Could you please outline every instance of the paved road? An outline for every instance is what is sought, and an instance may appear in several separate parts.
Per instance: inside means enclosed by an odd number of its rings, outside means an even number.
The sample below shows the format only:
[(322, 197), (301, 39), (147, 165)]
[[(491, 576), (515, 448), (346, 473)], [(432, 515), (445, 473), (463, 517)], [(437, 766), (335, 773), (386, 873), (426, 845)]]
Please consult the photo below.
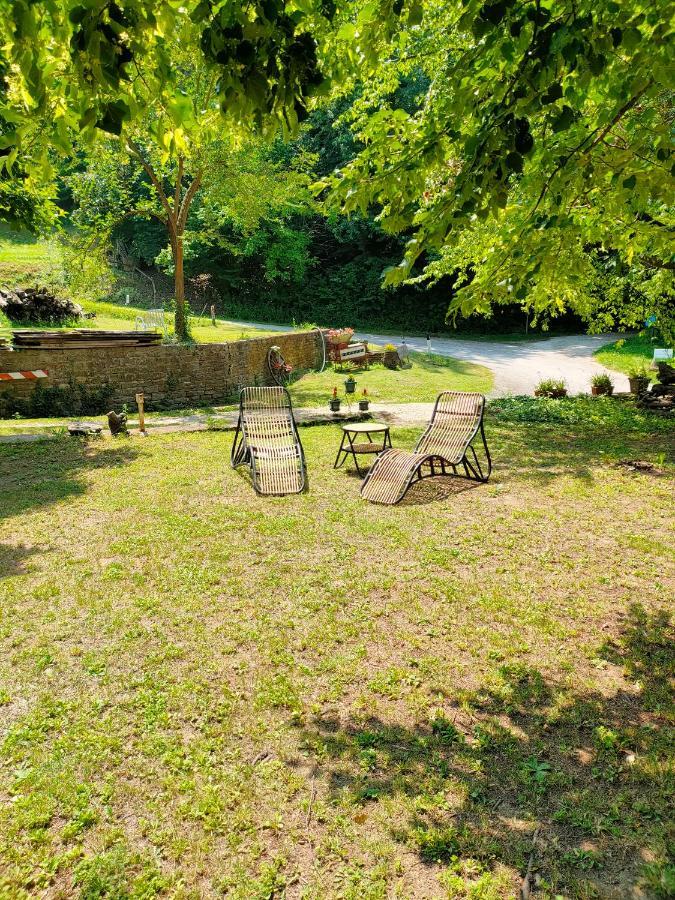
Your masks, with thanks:
[[(564, 379), (570, 393), (590, 392), (590, 378), (597, 373), (610, 373), (617, 391), (628, 391), (628, 381), (626, 376), (607, 370), (594, 359), (593, 352), (603, 345), (617, 339), (618, 334), (552, 337), (548, 339), (524, 342), (494, 342), (447, 338), (434, 338), (431, 343), (432, 351), (437, 354), (483, 365), (492, 370), (496, 379), (490, 396), (501, 396), (511, 394), (531, 394), (537, 383), (544, 378)], [(380, 334), (360, 332), (355, 337), (379, 344), (394, 343), (398, 345), (402, 339)], [(422, 337), (406, 336), (406, 342), (412, 350), (426, 351), (426, 340)], [(273, 330), (288, 330), (282, 326), (258, 325), (254, 323), (237, 323), (251, 327), (262, 327)]]

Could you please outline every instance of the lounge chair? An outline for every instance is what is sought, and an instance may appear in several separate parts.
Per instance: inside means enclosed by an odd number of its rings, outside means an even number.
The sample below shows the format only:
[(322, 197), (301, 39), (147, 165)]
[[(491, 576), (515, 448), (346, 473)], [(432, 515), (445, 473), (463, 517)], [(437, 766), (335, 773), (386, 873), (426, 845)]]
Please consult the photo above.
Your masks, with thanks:
[(302, 492), (305, 485), (305, 457), (293, 414), (292, 405), (289, 393), (284, 387), (248, 387), (241, 390), (239, 417), (231, 453), (231, 464), (234, 469), (244, 464), (250, 467), (253, 485), (256, 493), (264, 495), (282, 495)]
[[(403, 498), (411, 484), (425, 477), (436, 475), (454, 475), (485, 483), (490, 475), (492, 466), (483, 426), (485, 399), (482, 394), (446, 391), (438, 395), (430, 422), (413, 451), (393, 448), (379, 455), (362, 484), (361, 497), (372, 502), (386, 504), (397, 504)], [(484, 472), (472, 443), (479, 432), (486, 457), (487, 472)], [(458, 473), (458, 467), (463, 468), (463, 474)]]

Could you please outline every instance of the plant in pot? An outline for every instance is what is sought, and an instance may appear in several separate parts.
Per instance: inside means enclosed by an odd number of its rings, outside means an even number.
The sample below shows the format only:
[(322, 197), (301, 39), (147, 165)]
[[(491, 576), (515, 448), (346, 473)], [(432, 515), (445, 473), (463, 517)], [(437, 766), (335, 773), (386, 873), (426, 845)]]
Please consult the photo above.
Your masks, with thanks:
[(367, 411), (369, 408), (369, 401), (370, 403), (369, 397), (367, 393), (367, 389), (364, 387), (361, 399), (359, 401), (359, 409), (362, 411)]
[(591, 392), (593, 396), (607, 395), (611, 396), (613, 392), (614, 388), (613, 382), (609, 376), (602, 373), (594, 375), (591, 379)]
[(650, 384), (650, 377), (645, 366), (640, 366), (632, 369), (628, 372), (629, 385), (631, 393), (637, 396), (645, 392)]
[(354, 375), (349, 375), (347, 379), (344, 382), (346, 394), (351, 394), (355, 393), (356, 381), (353, 376)]
[(340, 407), (341, 401), (337, 393), (337, 387), (334, 386), (332, 396), (329, 402), (330, 410), (333, 412), (340, 412)]
[(553, 399), (559, 399), (567, 396), (567, 389), (564, 380), (548, 379), (543, 379), (536, 387), (534, 393), (535, 397), (541, 397)]

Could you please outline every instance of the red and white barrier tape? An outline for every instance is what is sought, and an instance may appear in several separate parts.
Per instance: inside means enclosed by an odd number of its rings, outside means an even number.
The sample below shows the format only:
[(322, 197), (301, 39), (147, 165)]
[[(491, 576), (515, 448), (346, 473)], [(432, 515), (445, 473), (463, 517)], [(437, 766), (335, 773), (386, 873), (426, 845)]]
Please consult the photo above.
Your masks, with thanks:
[(4, 373), (0, 372), (0, 381), (17, 380), (34, 380), (48, 377), (48, 370), (38, 369), (40, 370), (34, 370)]

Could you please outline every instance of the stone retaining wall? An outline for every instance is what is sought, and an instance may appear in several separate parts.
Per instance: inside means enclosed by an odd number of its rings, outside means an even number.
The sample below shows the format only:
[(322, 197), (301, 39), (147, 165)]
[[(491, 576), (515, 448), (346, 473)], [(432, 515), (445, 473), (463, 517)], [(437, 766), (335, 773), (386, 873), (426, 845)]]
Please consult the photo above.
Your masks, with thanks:
[(321, 339), (317, 331), (280, 333), (271, 336), (216, 344), (162, 345), (147, 347), (109, 347), (78, 349), (0, 351), (0, 372), (44, 369), (49, 377), (38, 380), (0, 381), (0, 410), (3, 393), (26, 400), (39, 382), (42, 387), (65, 387), (74, 383), (93, 391), (106, 383), (110, 386), (110, 408), (135, 403), (135, 393), (144, 392), (147, 407), (177, 407), (221, 403), (235, 398), (242, 386), (272, 384), (267, 367), (267, 356), (270, 346), (279, 346), (286, 361), (296, 369), (311, 369), (320, 364), (322, 352)]

